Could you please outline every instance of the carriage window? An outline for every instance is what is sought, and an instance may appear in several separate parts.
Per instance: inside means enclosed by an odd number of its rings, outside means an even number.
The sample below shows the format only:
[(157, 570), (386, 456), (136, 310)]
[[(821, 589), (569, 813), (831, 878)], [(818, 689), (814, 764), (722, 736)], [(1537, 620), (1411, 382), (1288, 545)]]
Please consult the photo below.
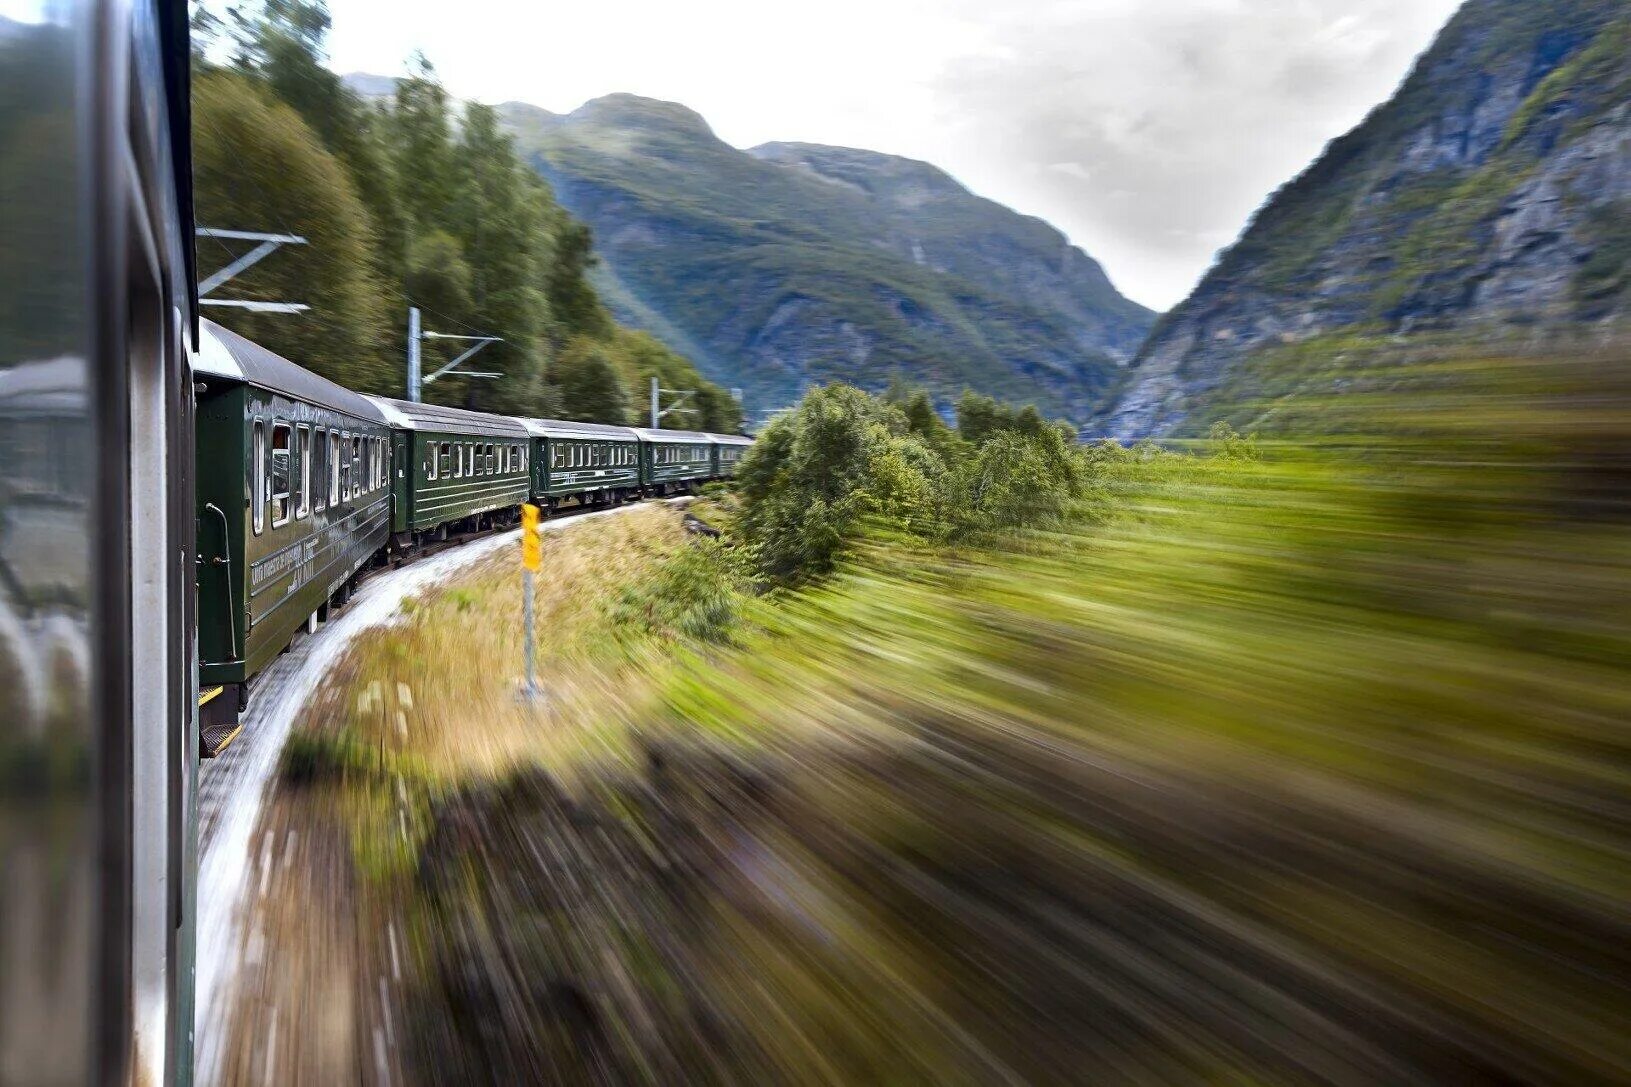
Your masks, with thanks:
[(250, 501), (252, 512), (253, 534), (260, 535), (264, 529), (266, 493), (266, 447), (264, 423), (257, 418), (252, 424), (252, 446), (251, 450), (252, 478)]
[(311, 497), (311, 503), (314, 510), (321, 511), (327, 507), (327, 433), (325, 429), (319, 428), (313, 432), (311, 461), (312, 459), (311, 479), (316, 485)]
[(360, 495), (364, 490), (363, 468), (361, 452), (362, 439), (355, 435), (351, 440), (352, 495)]
[(308, 517), (311, 511), (311, 483), (312, 453), (310, 427), (301, 424), (296, 430), (296, 441), (299, 468), (296, 480), (295, 515), (297, 519)]
[(349, 436), (342, 433), (338, 437), (338, 441), (336, 451), (338, 464), (337, 469), (338, 488), (337, 492), (340, 500), (348, 500), (352, 494), (352, 479), (351, 464), (349, 452), (350, 446)]
[(438, 479), (438, 451), (436, 445), (432, 445), (427, 448), (426, 469), (426, 477), (429, 481)]
[(292, 427), (288, 423), (274, 422), (271, 435), (270, 498), (272, 527), (277, 528), (289, 521), (291, 506), (290, 500)]
[(340, 452), (341, 435), (336, 431), (329, 431), (327, 440), (328, 505), (336, 507), (341, 501), (341, 471), (343, 458)]
[(496, 450), (494, 444), (487, 444), (485, 453), (486, 461), (486, 467), (488, 474), (495, 474), (497, 470)]

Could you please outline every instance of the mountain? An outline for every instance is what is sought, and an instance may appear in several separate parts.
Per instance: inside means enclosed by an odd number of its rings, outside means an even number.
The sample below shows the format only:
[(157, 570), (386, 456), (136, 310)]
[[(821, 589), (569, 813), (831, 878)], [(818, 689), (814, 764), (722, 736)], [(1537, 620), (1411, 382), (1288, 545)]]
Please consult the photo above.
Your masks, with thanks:
[(932, 165), (864, 150), (777, 142), (744, 152), (721, 141), (698, 114), (680, 105), (621, 94), (596, 99), (564, 117), (518, 102), (498, 107), (508, 129), (569, 211), (592, 226), (601, 263), (597, 285), (619, 320), (647, 329), (694, 359), (713, 380), (745, 388), (752, 409), (790, 404), (811, 384), (839, 378), (878, 390), (897, 375), (928, 385), (949, 400), (965, 386), (1081, 420), (1096, 409), (1149, 330), (1155, 315), (1118, 294), (1101, 267), (1051, 226), (974, 195)]
[(1631, 313), (1631, 5), (1624, 0), (1468, 0), (1418, 62), (1395, 96), (1270, 199), (1188, 299), (1162, 320), (1130, 370), (1105, 429), (1121, 437), (1194, 431), (1226, 399), (1294, 392), (1328, 380), (1330, 355), (1356, 340), (1409, 336), (1427, 342), (1580, 333), (1615, 326)]

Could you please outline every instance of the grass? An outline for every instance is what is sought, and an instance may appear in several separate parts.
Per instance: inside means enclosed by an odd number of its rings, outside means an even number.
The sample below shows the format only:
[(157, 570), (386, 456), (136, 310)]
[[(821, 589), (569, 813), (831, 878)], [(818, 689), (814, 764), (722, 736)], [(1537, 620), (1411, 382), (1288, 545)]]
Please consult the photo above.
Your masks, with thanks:
[(543, 568), (536, 587), (537, 670), (546, 694), (531, 706), (517, 698), (523, 674), (522, 590), (519, 565), (507, 551), (407, 605), (403, 619), (385, 635), (354, 647), (343, 663), (329, 700), (318, 708), (311, 727), (291, 742), (284, 769), (293, 778), (345, 776), (372, 761), (441, 789), (504, 776), (521, 766), (546, 765), (564, 773), (579, 760), (621, 756), (628, 746), (625, 731), (643, 689), (631, 650), (611, 615), (633, 587), (662, 574), (665, 559), (687, 547), (676, 510), (654, 506), (543, 536)]
[[(470, 668), (427, 674), (447, 643), (515, 622), (482, 571), (425, 601), (388, 641), (366, 648), (345, 704), (373, 713), (368, 683), (413, 682), (414, 712), (441, 724), (412, 727), (403, 748), (433, 781), (408, 866), (381, 862), (416, 955), (407, 1000), (414, 1066), (427, 1081), (662, 1082), (1603, 1082), (1631, 1075), (1631, 1044), (1617, 1026), (1631, 1010), (1623, 904), (1631, 892), (1631, 546), (1630, 542), (1631, 361), (1442, 359), (1403, 389), (1382, 376), (1342, 397), (1294, 405), (1329, 426), (1326, 439), (1227, 444), (1217, 456), (1098, 450), (1092, 514), (1006, 546), (948, 549), (877, 540), (824, 584), (733, 602), (724, 643), (688, 637), (679, 623), (629, 623), (627, 593), (656, 608), (698, 600), (697, 579), (667, 583), (691, 559), (670, 515), (586, 526), (552, 544), (546, 564), (564, 575), (550, 607), (562, 639), (547, 673), (599, 679), (546, 733), (513, 721)], [(368, 752), (341, 744), (337, 764), (366, 782)], [(733, 502), (716, 494), (701, 514), (731, 533)]]

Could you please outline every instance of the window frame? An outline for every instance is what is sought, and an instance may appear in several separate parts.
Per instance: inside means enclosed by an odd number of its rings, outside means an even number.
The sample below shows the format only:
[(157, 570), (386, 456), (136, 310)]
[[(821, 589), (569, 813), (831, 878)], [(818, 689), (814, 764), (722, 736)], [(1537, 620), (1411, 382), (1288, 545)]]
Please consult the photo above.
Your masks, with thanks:
[(251, 430), (251, 522), (253, 535), (260, 536), (264, 531), (269, 493), (267, 489), (268, 477), (266, 461), (268, 449), (265, 424), (261, 417), (257, 416), (252, 419)]
[(295, 501), (294, 515), (296, 520), (306, 519), (311, 513), (311, 490), (312, 458), (311, 439), (312, 427), (308, 424), (302, 423), (295, 426), (295, 439), (299, 468), (296, 478), (299, 487)]
[(327, 463), (329, 507), (332, 509), (340, 506), (344, 500), (343, 493), (341, 444), (343, 440), (343, 434), (339, 429), (329, 428), (328, 435)]
[(327, 437), (328, 431), (326, 427), (312, 427), (312, 479), (318, 482), (318, 486), (312, 495), (311, 505), (313, 513), (323, 511), (328, 507), (327, 452)]
[[(294, 424), (274, 417), (270, 431), (270, 441), (268, 445), (268, 500), (270, 528), (276, 529), (288, 524), (293, 518), (293, 504), (290, 489), (292, 482), (292, 467), (290, 463), (293, 456)], [(278, 457), (278, 438), (281, 431), (285, 439), (283, 451), (283, 491), (277, 491), (278, 479), (276, 464)], [(280, 501), (282, 517), (278, 515)]]

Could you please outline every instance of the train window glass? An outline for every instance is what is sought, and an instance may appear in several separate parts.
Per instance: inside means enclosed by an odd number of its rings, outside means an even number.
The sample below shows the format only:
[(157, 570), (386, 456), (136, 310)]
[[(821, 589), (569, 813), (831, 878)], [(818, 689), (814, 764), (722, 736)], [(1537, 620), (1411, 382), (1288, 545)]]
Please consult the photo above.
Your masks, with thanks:
[(339, 432), (331, 430), (328, 434), (327, 447), (328, 501), (330, 506), (338, 506), (341, 501), (341, 464), (340, 443), (341, 437)]
[(338, 493), (341, 500), (349, 500), (352, 495), (353, 484), (351, 463), (349, 451), (350, 447), (350, 440), (348, 435), (342, 433), (339, 437), (337, 451), (338, 463)]
[(251, 466), (251, 492), (250, 503), (252, 510), (252, 530), (255, 535), (261, 534), (265, 524), (265, 512), (267, 496), (266, 487), (266, 440), (264, 423), (257, 418), (252, 425)]
[(291, 447), (293, 430), (289, 423), (274, 422), (271, 435), (271, 480), (270, 484), (271, 524), (275, 529), (289, 521), (291, 510)]
[(488, 444), (485, 451), (486, 465), (487, 474), (495, 474), (497, 470), (496, 452), (494, 444)]
[(311, 511), (311, 463), (312, 453), (310, 427), (305, 425), (301, 425), (296, 428), (296, 445), (299, 468), (296, 479), (295, 517), (299, 519), (307, 517)]
[(448, 478), (451, 470), (450, 463), (450, 444), (443, 442), (436, 449), (435, 456), (437, 461), (439, 478)]
[(431, 445), (427, 450), (426, 467), (426, 478), (433, 481), (438, 478), (438, 450), (435, 445)]
[(453, 474), (454, 478), (462, 478), (464, 473), (464, 450), (462, 445), (455, 445), (453, 448)]
[(360, 436), (353, 436), (352, 441), (351, 454), (353, 495), (360, 495), (364, 489), (363, 469), (361, 448), (362, 440)]
[(323, 427), (313, 431), (311, 479), (317, 484), (311, 496), (312, 509), (319, 511), (325, 509), (327, 504), (327, 431)]

